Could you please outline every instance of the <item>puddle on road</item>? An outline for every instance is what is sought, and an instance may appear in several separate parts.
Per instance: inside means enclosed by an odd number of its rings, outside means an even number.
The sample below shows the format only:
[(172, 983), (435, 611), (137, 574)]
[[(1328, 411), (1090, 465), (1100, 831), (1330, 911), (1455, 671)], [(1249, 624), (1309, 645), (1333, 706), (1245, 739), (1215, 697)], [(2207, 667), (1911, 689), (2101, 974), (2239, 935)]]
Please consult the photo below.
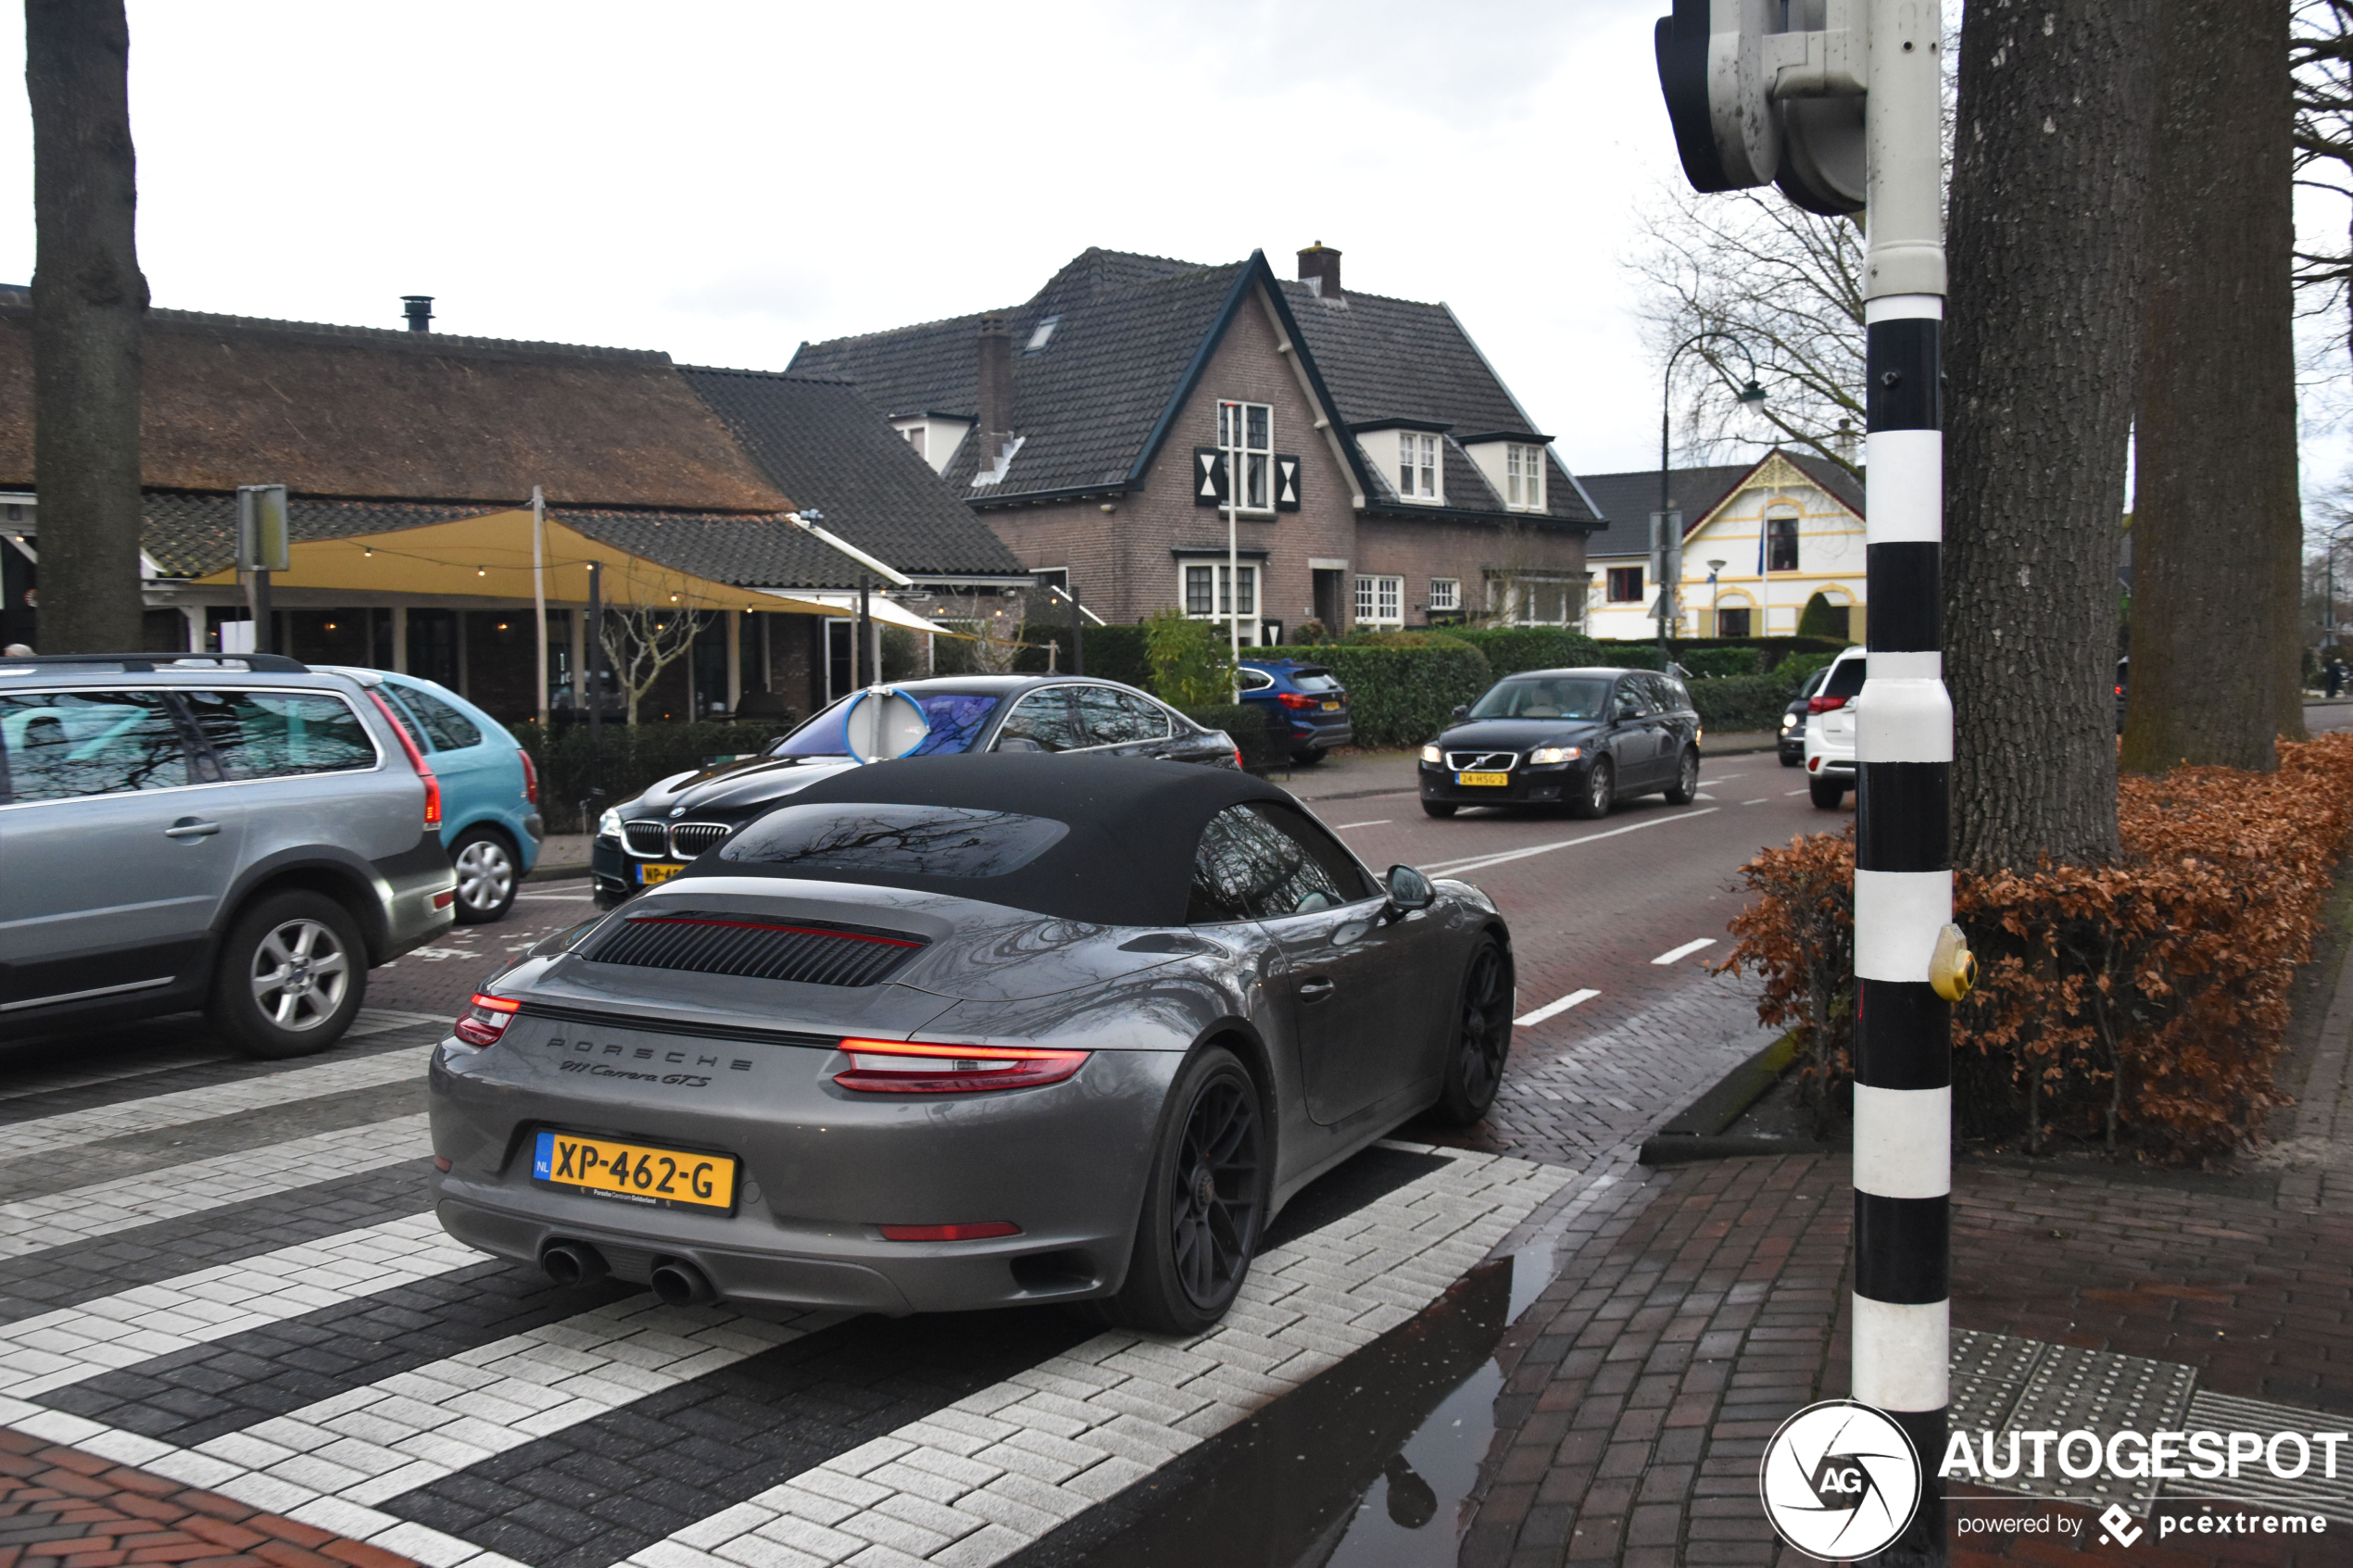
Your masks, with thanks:
[(1006, 1568), (1451, 1568), (1457, 1562), (1461, 1512), (1493, 1437), (1493, 1407), (1503, 1378), (1491, 1357), (1505, 1329), (1551, 1278), (1553, 1249), (1541, 1244), (1474, 1271), (1422, 1313), (1297, 1390), (1007, 1561)]

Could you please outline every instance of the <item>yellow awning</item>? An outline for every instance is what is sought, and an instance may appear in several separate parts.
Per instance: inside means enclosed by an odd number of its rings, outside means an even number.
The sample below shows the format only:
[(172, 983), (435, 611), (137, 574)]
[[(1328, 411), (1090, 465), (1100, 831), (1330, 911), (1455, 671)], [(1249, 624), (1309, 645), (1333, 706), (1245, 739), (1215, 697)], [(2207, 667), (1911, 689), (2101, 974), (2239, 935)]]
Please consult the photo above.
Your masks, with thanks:
[[(530, 600), (535, 596), (532, 512), (517, 508), (403, 530), (292, 544), (289, 571), (271, 574), (274, 588), (399, 593), (434, 597)], [(602, 565), (601, 600), (611, 607), (675, 607), (684, 611), (744, 610), (838, 616), (840, 608), (722, 583), (676, 571), (589, 537), (550, 514), (545, 521), (541, 552), (547, 601), (584, 605), (588, 598), (589, 562)], [(203, 585), (236, 586), (238, 577), (233, 569), (196, 580)]]

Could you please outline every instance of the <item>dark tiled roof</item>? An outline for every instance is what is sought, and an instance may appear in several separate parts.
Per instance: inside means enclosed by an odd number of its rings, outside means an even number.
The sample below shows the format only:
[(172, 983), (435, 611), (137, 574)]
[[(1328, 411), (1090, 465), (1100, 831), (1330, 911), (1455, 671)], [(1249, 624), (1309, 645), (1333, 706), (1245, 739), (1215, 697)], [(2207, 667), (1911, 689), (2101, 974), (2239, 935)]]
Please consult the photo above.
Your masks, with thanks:
[[(774, 484), (794, 497), (799, 509), (822, 512), (822, 526), (909, 575), (1028, 575), (1018, 558), (971, 511), (943, 487), (928, 464), (893, 432), (876, 408), (849, 383), (793, 374), (685, 367), (679, 372), (722, 420)], [(828, 548), (824, 570), (851, 573), (848, 583), (809, 580), (806, 586), (854, 585), (856, 566)], [(761, 579), (771, 585), (787, 585), (785, 579)]]
[[(969, 483), (983, 457), (969, 438), (946, 472), (952, 494), (982, 499), (1125, 483), (1247, 263), (1212, 266), (1091, 248), (1065, 266), (1028, 303), (1004, 313), (1014, 347), (1015, 432), (1025, 439), (1003, 486), (974, 492)], [(1343, 301), (1323, 301), (1302, 283), (1278, 283), (1343, 422), (1403, 415), (1450, 423), (1455, 436), (1531, 429), (1527, 419), (1446, 307), (1352, 294)], [(983, 316), (975, 314), (894, 331), (801, 345), (792, 370), (850, 379), (887, 414), (975, 409), (975, 340)], [(1445, 473), (1451, 508), (1502, 511), (1503, 503), (1452, 437)], [(1582, 525), (1593, 516), (1572, 477), (1554, 457), (1547, 501), (1554, 520)], [(1054, 336), (1039, 354), (1022, 352), (1038, 323), (1057, 316)], [(1385, 475), (1373, 475), (1372, 507), (1403, 510)]]
[[(1580, 476), (1587, 491), (1608, 521), (1606, 529), (1596, 529), (1588, 538), (1588, 555), (1644, 553), (1648, 548), (1649, 517), (1657, 508), (1659, 471), (1653, 470)], [(1770, 457), (1769, 453), (1751, 463), (1685, 468), (1669, 470), (1670, 496), (1683, 515), (1686, 530), (1693, 529)], [(1859, 517), (1865, 512), (1862, 486), (1838, 466), (1821, 458), (1782, 448), (1778, 451), (1808, 477)]]
[[(243, 483), (283, 482), (296, 494), (402, 501), (513, 504), (539, 484), (552, 502), (765, 512), (790, 508), (660, 354), (266, 320), (159, 309), (149, 312), (143, 335), (142, 458), (145, 482), (158, 489), (220, 491)], [(29, 484), (32, 478), (31, 309), (24, 291), (0, 288), (0, 483)]]

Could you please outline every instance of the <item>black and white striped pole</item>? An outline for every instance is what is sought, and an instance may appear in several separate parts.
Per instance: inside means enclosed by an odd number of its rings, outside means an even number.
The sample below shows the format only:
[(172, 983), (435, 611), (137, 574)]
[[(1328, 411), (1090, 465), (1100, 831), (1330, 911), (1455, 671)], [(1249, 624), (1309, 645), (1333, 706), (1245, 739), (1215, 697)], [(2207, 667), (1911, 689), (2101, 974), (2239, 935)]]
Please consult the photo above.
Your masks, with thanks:
[(1952, 921), (1948, 785), (1955, 727), (1942, 669), (1942, 318), (1946, 282), (1941, 218), (1941, 37), (1937, 7), (1897, 0), (1679, 0), (1656, 33), (1659, 73), (1687, 178), (1703, 193), (1776, 183), (1797, 207), (1825, 214), (1866, 212), (1868, 674), (1857, 701), (1852, 1396), (1890, 1414), (1909, 1436), (1924, 1469), (1919, 1509), (1889, 1560), (1943, 1562), (1946, 1549), (1936, 1471), (1945, 1448), (1949, 1359), (1950, 1007), (1973, 979), (1973, 964)]

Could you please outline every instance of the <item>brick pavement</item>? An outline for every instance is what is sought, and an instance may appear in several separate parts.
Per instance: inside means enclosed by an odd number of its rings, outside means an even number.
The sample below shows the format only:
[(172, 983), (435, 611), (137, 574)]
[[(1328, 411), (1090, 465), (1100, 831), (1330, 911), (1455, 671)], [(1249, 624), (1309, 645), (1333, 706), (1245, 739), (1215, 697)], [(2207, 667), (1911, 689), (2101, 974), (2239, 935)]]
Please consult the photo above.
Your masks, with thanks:
[(83, 1452), (0, 1428), (0, 1568), (117, 1568), (123, 1564), (183, 1564), (190, 1568), (415, 1568), (409, 1559)]

